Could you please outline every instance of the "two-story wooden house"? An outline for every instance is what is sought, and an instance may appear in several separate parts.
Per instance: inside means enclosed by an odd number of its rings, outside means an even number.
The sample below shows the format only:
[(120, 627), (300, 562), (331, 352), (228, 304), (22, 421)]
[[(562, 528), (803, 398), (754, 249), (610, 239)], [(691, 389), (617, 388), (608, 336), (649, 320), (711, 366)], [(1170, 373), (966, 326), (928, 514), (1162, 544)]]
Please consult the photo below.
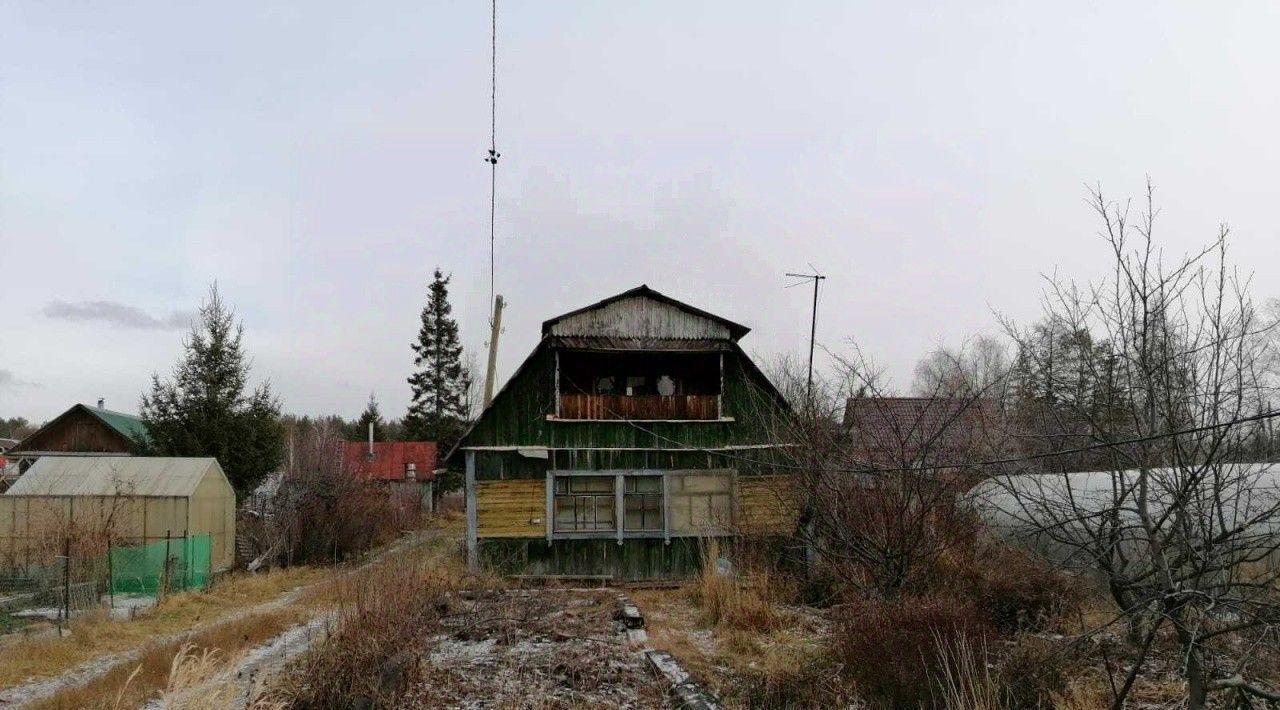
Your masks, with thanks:
[(699, 568), (706, 538), (775, 536), (791, 533), (796, 521), (788, 479), (768, 465), (776, 447), (769, 423), (786, 414), (787, 403), (737, 343), (749, 329), (642, 286), (544, 322), (539, 343), (452, 452), (447, 464), (465, 469), (469, 561), (508, 573), (650, 579), (688, 576)]

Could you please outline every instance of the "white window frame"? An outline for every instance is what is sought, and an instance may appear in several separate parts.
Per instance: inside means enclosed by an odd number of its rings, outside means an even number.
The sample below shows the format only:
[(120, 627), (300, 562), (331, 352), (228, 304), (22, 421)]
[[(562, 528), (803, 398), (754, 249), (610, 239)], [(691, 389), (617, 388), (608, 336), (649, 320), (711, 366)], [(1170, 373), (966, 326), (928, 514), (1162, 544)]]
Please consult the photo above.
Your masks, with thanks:
[[(733, 525), (738, 519), (738, 473), (736, 469), (663, 469), (555, 470), (548, 469), (546, 476), (546, 501), (545, 516), (547, 541), (575, 539), (603, 539), (614, 538), (620, 546), (626, 539), (662, 539), (669, 544), (672, 537), (711, 537), (732, 534)], [(678, 475), (722, 475), (730, 478), (730, 523), (725, 529), (706, 533), (687, 531), (673, 531), (671, 527), (671, 478)], [(555, 525), (555, 491), (556, 479), (568, 477), (603, 477), (614, 476), (615, 525), (612, 530), (576, 531), (556, 530)], [(656, 477), (662, 480), (662, 530), (627, 531), (625, 523), (625, 479), (629, 477)]]

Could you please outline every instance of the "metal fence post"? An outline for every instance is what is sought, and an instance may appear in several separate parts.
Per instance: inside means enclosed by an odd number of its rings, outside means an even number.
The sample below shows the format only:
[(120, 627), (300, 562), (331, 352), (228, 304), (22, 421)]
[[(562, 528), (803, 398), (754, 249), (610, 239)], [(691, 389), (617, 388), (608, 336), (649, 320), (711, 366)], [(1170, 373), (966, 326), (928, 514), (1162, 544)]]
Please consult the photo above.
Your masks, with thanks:
[(166, 540), (165, 557), (162, 565), (161, 578), (161, 586), (163, 586), (166, 597), (170, 585), (171, 565), (171, 530), (166, 529)]
[(69, 622), (71, 606), (70, 601), (70, 536), (64, 538), (64, 555), (63, 586), (64, 596), (63, 605), (65, 612), (64, 618)]
[(110, 608), (114, 610), (114, 588), (113, 555), (113, 546), (111, 538), (108, 536), (107, 545), (107, 556), (106, 560), (107, 570), (107, 579)]

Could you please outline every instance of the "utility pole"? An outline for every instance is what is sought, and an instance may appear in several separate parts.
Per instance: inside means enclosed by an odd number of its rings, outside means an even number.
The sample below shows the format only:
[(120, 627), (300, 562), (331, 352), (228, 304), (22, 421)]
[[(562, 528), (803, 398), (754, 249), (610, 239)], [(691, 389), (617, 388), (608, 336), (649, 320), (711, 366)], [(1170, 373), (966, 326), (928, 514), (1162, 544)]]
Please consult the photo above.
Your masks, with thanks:
[(818, 302), (818, 294), (820, 281), (825, 280), (826, 276), (819, 274), (815, 268), (813, 274), (786, 273), (786, 275), (793, 278), (804, 280), (791, 286), (797, 285), (811, 279), (813, 283), (813, 302), (811, 314), (811, 333), (809, 351), (807, 386), (806, 397), (811, 400), (812, 392), (813, 363), (816, 335), (816, 314)]
[(500, 294), (495, 297), (493, 317), (491, 321), (491, 337), (489, 343), (487, 370), (484, 388), (483, 406), (487, 408), (491, 403), (494, 392), (498, 343), (501, 330), (501, 322), (502, 312), (506, 302)]

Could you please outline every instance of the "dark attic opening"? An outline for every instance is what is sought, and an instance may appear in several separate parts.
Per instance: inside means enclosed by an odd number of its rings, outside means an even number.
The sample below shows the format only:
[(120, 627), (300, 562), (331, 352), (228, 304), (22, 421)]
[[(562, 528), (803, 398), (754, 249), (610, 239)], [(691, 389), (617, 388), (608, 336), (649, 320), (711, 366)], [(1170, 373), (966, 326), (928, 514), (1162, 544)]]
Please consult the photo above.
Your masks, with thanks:
[(559, 352), (558, 385), (558, 416), (562, 419), (707, 420), (720, 419), (721, 357), (719, 352), (597, 352), (568, 350)]

